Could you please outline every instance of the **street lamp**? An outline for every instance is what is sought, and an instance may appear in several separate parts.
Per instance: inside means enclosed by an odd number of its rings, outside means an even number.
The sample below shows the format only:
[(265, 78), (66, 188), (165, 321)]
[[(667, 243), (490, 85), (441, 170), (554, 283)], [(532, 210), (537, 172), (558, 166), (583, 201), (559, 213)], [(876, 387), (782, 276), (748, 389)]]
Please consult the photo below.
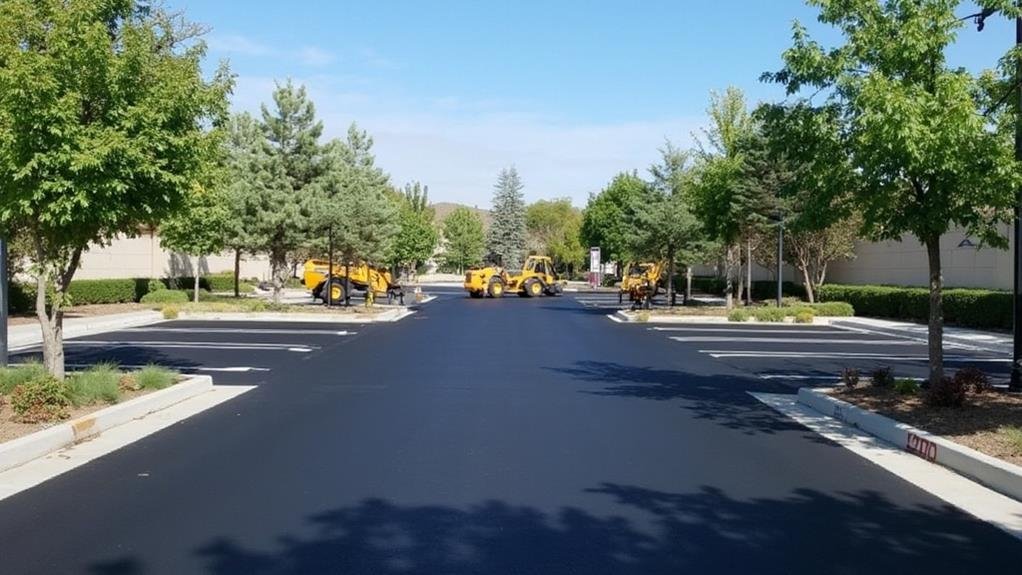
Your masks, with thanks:
[[(1013, 240), (1013, 357), (1009, 390), (1013, 392), (1022, 392), (1022, 188), (1016, 189)], [(1016, 64), (1015, 88), (1019, 106), (1016, 112), (1015, 139), (1015, 160), (1022, 163), (1022, 57), (1018, 57)], [(983, 31), (986, 18), (994, 14), (995, 10), (987, 8), (981, 12), (971, 16), (979, 32)], [(1017, 16), (1016, 21), (1016, 49), (1022, 49), (1022, 16)]]
[(8, 284), (7, 261), (7, 239), (0, 234), (0, 367), (7, 367), (8, 363), (8, 317), (9, 299)]

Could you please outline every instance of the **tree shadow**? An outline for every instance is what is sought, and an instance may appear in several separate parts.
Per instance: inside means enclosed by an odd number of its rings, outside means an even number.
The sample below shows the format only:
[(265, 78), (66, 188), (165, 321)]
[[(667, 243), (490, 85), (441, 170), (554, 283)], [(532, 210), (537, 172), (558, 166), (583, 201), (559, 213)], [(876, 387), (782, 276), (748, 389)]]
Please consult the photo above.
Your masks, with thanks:
[[(491, 499), (468, 507), (429, 505), (401, 505), (377, 498), (309, 516), (303, 532), (278, 534), (273, 545), (253, 548), (229, 537), (218, 537), (194, 550), (208, 574), (295, 574), (328, 573), (388, 575), (536, 574), (645, 575), (692, 573), (931, 573), (1004, 572), (1019, 557), (1020, 542), (947, 506), (899, 506), (874, 491), (830, 494), (804, 488), (780, 499), (739, 499), (707, 485), (688, 493), (671, 493), (607, 482), (585, 492), (606, 504), (609, 498), (618, 514), (597, 514), (573, 506), (552, 513)], [(145, 574), (141, 560), (129, 556), (91, 565), (90, 573), (108, 575)]]
[[(779, 385), (746, 378), (723, 375), (704, 376), (673, 370), (623, 365), (619, 363), (596, 361), (578, 361), (571, 367), (549, 367), (544, 369), (568, 375), (581, 381), (608, 385), (600, 389), (586, 389), (583, 393), (599, 396), (636, 398), (657, 401), (678, 401), (679, 407), (691, 411), (695, 418), (712, 421), (727, 428), (749, 434), (765, 433), (770, 434), (786, 431), (806, 432), (806, 428), (781, 415), (746, 393), (752, 391), (768, 393), (791, 393), (792, 389)], [(807, 434), (808, 439), (831, 444), (815, 434)]]

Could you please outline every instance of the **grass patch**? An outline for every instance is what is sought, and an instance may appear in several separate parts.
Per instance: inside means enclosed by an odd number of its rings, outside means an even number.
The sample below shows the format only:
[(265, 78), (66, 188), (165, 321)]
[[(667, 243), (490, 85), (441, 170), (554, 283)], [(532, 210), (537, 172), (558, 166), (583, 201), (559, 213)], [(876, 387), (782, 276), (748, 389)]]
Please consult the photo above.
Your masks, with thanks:
[(140, 389), (151, 390), (158, 390), (166, 388), (174, 384), (177, 378), (177, 373), (161, 366), (151, 364), (133, 374), (132, 375), (136, 384)]
[(728, 315), (728, 322), (748, 322), (750, 315), (748, 311), (744, 309), (733, 309)]
[(93, 366), (84, 371), (73, 374), (69, 377), (70, 399), (75, 406), (83, 406), (101, 403), (114, 404), (120, 400), (121, 393), (119, 383), (122, 374), (114, 363), (102, 363)]
[(1022, 454), (1022, 428), (1015, 426), (1003, 426), (998, 429), (998, 433), (1004, 437), (1017, 454)]
[(8, 395), (12, 393), (15, 387), (42, 376), (46, 374), (46, 371), (42, 364), (37, 362), (30, 362), (20, 366), (11, 367), (0, 369), (0, 395)]

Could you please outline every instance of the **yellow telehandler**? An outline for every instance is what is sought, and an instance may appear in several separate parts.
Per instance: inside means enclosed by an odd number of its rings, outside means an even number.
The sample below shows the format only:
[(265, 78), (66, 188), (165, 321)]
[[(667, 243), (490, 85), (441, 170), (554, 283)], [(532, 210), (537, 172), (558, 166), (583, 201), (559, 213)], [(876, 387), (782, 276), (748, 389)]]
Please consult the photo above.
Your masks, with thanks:
[(311, 290), (313, 298), (320, 299), (326, 304), (328, 300), (335, 304), (339, 304), (345, 302), (345, 274), (347, 273), (348, 284), (351, 289), (373, 294), (369, 299), (385, 296), (390, 304), (395, 298), (403, 305), (403, 289), (394, 280), (390, 271), (384, 268), (376, 268), (363, 263), (346, 266), (335, 263), (328, 281), (329, 262), (313, 259), (305, 262), (302, 283)]
[(551, 257), (534, 255), (528, 257), (521, 272), (516, 275), (511, 275), (501, 267), (488, 267), (468, 270), (465, 277), (464, 287), (472, 298), (481, 298), (487, 296), (498, 298), (509, 292), (516, 293), (523, 297), (537, 297), (543, 295), (553, 296), (562, 293), (565, 282), (558, 279), (554, 271)]
[(630, 262), (626, 264), (619, 291), (619, 303), (623, 303), (626, 294), (634, 309), (640, 308), (647, 309), (652, 308), (652, 299), (658, 294), (660, 289), (659, 285), (665, 268), (665, 262)]

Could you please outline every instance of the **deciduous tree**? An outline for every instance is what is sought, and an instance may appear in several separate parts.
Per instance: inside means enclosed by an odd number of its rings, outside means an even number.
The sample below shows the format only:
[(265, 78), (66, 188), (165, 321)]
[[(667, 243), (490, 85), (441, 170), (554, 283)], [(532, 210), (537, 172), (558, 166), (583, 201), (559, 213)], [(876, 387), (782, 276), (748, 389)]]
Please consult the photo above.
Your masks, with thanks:
[(469, 266), (478, 263), (482, 260), (486, 247), (486, 241), (482, 220), (477, 213), (466, 207), (458, 207), (447, 216), (442, 223), (442, 230), (444, 250), (443, 257), (446, 264), (457, 269), (460, 274)]
[(163, 221), (159, 229), (161, 244), (168, 249), (194, 257), (193, 273), (194, 279), (193, 297), (195, 302), (199, 301), (200, 278), (201, 274), (200, 257), (221, 252), (226, 246), (228, 225), (230, 214), (225, 195), (216, 188), (214, 183), (211, 187), (197, 187), (188, 198), (184, 208), (170, 218)]
[[(828, 103), (838, 110), (843, 141), (855, 169), (862, 175), (862, 185), (854, 190), (853, 202), (862, 214), (864, 230), (873, 239), (898, 239), (910, 233), (925, 245), (928, 256), (930, 296), (929, 333), (929, 381), (938, 383), (943, 377), (943, 338), (941, 237), (955, 225), (993, 245), (1006, 246), (1006, 239), (1000, 235), (997, 225), (1009, 219), (1020, 177), (1009, 140), (994, 128), (979, 103), (983, 85), (965, 69), (948, 66), (945, 53), (964, 24), (954, 12), (961, 2), (944, 0), (897, 1), (893, 0), (812, 0), (808, 3), (820, 9), (819, 21), (835, 27), (844, 40), (837, 48), (827, 49), (812, 39), (801, 23), (794, 24), (793, 46), (784, 53), (784, 69), (766, 77), (786, 85), (789, 94), (799, 94), (803, 88), (826, 92)], [(1002, 1), (1003, 9), (1015, 9)]]
[(0, 3), (0, 229), (24, 230), (32, 244), (32, 271), (37, 283), (37, 314), (42, 328), (44, 365), (56, 377), (64, 377), (62, 323), (71, 281), (87, 246), (108, 241), (120, 234), (136, 235), (143, 226), (154, 225), (179, 210), (219, 156), (231, 77), (223, 65), (207, 80), (201, 66), (206, 50), (198, 36), (202, 30), (154, 5), (127, 0), (11, 0)]

